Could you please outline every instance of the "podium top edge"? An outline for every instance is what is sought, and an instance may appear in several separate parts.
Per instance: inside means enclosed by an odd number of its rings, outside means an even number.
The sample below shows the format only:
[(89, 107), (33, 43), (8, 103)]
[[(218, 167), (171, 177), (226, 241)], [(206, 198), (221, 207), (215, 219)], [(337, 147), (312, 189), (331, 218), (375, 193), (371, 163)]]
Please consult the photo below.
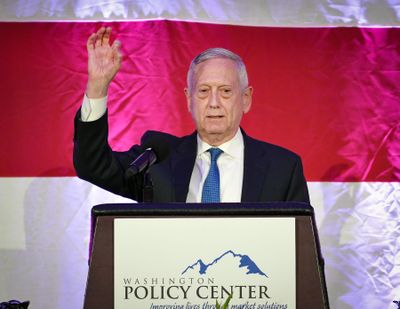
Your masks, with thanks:
[(140, 204), (136, 203), (116, 204), (103, 204), (97, 205), (92, 208), (92, 216), (96, 217), (101, 216), (137, 216), (141, 217), (145, 216), (171, 216), (175, 217), (198, 216), (313, 216), (314, 212), (313, 207), (307, 203), (293, 202), (273, 202), (271, 203), (223, 203), (211, 204), (189, 203), (168, 203)]

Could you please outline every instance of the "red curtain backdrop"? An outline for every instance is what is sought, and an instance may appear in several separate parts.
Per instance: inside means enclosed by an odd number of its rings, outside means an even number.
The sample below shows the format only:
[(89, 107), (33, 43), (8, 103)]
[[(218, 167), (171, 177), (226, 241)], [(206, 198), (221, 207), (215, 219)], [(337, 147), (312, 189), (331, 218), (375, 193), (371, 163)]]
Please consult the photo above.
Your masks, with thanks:
[[(247, 133), (257, 138), (289, 148), (302, 156), (307, 181), (400, 181), (399, 136), (400, 98), (400, 29), (388, 28), (274, 28), (219, 25), (171, 21), (107, 22), (113, 29), (114, 38), (121, 40), (124, 57), (122, 68), (110, 89), (109, 100), (110, 143), (116, 150), (125, 150), (138, 141), (146, 129), (158, 130), (180, 135), (192, 133), (194, 127), (187, 108), (183, 90), (186, 84), (186, 73), (191, 59), (206, 48), (219, 46), (230, 49), (242, 56), (247, 66), (250, 82), (254, 89), (253, 109), (245, 116), (242, 124)], [(1, 59), (0, 92), (3, 96), (0, 126), (1, 161), (0, 176), (75, 176), (72, 163), (73, 116), (81, 104), (87, 76), (86, 38), (103, 24), (97, 23), (71, 22), (47, 23), (27, 22), (23, 23), (0, 23), (0, 35), (4, 41), (0, 50)]]

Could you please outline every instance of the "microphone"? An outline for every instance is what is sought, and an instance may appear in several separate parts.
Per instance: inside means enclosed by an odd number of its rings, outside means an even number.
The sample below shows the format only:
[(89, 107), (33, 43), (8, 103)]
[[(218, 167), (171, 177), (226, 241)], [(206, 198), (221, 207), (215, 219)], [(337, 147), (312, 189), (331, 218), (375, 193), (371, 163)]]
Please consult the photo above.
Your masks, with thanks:
[(130, 178), (140, 173), (154, 164), (162, 161), (169, 156), (169, 144), (163, 136), (148, 136), (151, 134), (147, 133), (142, 137), (144, 141), (143, 146), (147, 149), (133, 161), (125, 172), (125, 177)]
[(155, 153), (152, 148), (147, 148), (144, 152), (131, 163), (125, 173), (125, 177), (129, 178), (134, 176), (140, 173), (147, 168), (151, 166), (157, 161), (157, 157)]

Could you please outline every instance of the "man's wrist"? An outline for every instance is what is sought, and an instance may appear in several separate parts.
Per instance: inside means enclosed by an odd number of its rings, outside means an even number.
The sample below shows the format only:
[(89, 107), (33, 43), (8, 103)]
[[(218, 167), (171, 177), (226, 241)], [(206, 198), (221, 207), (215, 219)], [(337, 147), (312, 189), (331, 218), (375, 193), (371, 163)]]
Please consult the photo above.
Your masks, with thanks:
[(108, 92), (108, 84), (98, 83), (100, 82), (94, 82), (88, 81), (87, 87), (86, 90), (86, 94), (89, 99), (98, 99), (106, 97)]

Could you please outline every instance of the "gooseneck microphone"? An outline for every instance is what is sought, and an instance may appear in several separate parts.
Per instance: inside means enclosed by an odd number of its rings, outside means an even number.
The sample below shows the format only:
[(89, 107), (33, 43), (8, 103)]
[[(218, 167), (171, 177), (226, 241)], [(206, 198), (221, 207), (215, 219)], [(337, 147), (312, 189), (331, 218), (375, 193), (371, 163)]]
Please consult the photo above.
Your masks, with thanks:
[(131, 163), (125, 173), (125, 176), (129, 178), (134, 176), (140, 173), (154, 164), (157, 160), (157, 156), (153, 149), (152, 148), (148, 148)]
[(149, 132), (144, 135), (142, 139), (142, 149), (145, 149), (128, 167), (125, 172), (125, 177), (127, 181), (133, 185), (132, 189), (134, 190), (138, 202), (149, 203), (153, 201), (153, 183), (151, 174), (149, 173), (149, 169), (153, 164), (162, 162), (169, 155), (169, 144), (163, 136), (157, 135)]
[(128, 167), (125, 172), (125, 178), (129, 179), (143, 172), (144, 172), (154, 164), (161, 162), (168, 157), (170, 145), (164, 136), (160, 135), (155, 135), (150, 133), (146, 133), (143, 137), (142, 141), (143, 141), (142, 147), (146, 149), (143, 153), (138, 156)]

